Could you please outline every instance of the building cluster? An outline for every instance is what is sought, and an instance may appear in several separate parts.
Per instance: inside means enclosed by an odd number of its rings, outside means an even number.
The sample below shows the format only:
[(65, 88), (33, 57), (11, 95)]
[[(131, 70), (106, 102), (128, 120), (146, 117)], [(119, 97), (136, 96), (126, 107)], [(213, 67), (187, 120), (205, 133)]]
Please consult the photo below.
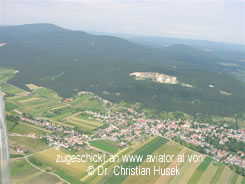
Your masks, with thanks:
[[(90, 117), (104, 123), (105, 126), (96, 130), (90, 135), (85, 134), (84, 132), (54, 123), (36, 118), (29, 118), (22, 116), (21, 120), (25, 122), (33, 124), (51, 131), (52, 132), (40, 137), (32, 137), (46, 141), (50, 146), (61, 147), (68, 149), (80, 149), (85, 146), (87, 146), (89, 141), (99, 139), (109, 139), (118, 142), (121, 147), (130, 145), (133, 141), (138, 140), (144, 141), (145, 138), (156, 135), (165, 137), (176, 141), (176, 137), (183, 143), (203, 148), (205, 152), (214, 158), (215, 160), (220, 161), (243, 168), (245, 168), (245, 154), (241, 149), (237, 152), (233, 152), (226, 148), (227, 145), (233, 141), (244, 144), (245, 142), (245, 130), (241, 129), (237, 130), (225, 124), (213, 124), (197, 122), (190, 120), (173, 120), (151, 119), (146, 117), (146, 111), (138, 112), (132, 107), (123, 107), (119, 112), (114, 110), (118, 105), (114, 104), (107, 100), (95, 95), (95, 98), (103, 102), (107, 112), (104, 114), (87, 110), (85, 112)], [(79, 92), (79, 95), (91, 94), (91, 92)]]
[(126, 146), (135, 140), (145, 138), (151, 136), (157, 135), (167, 137), (165, 138), (173, 139), (177, 137), (182, 141), (183, 141), (187, 144), (200, 147), (204, 149), (206, 154), (208, 154), (218, 161), (223, 161), (232, 165), (237, 165), (240, 167), (245, 168), (245, 160), (244, 162), (245, 153), (240, 150), (236, 153), (231, 151), (225, 146), (232, 142), (230, 141), (235, 141), (239, 144), (241, 143), (245, 143), (245, 130), (243, 129), (236, 130), (226, 124), (215, 124), (211, 125), (208, 123), (201, 123), (190, 120), (170, 120), (150, 119), (146, 117), (145, 112), (138, 113), (132, 108), (125, 108), (120, 112), (114, 112), (111, 107), (107, 109), (108, 114), (101, 114), (97, 112), (87, 111), (85, 112), (95, 118), (109, 125), (105, 128), (97, 130), (95, 135), (92, 135), (95, 137), (114, 140), (120, 143), (120, 146)]
[[(32, 132), (32, 138), (39, 139), (41, 139), (45, 141), (51, 146), (58, 147), (62, 147), (68, 149), (78, 149), (82, 147), (80, 146), (87, 144), (90, 139), (91, 138), (87, 135), (66, 126), (59, 125), (55, 123), (52, 123), (46, 120), (42, 120), (38, 118), (33, 118), (21, 117), (21, 120), (27, 123), (31, 123), (50, 131), (52, 132), (42, 136), (35, 136), (34, 132), (33, 134)], [(31, 137), (28, 133), (27, 137)]]

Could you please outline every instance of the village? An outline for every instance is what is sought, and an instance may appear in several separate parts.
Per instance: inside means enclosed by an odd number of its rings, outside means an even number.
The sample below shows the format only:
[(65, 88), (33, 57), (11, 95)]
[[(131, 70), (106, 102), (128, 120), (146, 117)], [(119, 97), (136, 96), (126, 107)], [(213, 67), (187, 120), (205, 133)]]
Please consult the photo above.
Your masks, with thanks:
[[(118, 105), (111, 102), (98, 96), (94, 95), (95, 98), (103, 102), (107, 113), (104, 114), (97, 112), (86, 110), (85, 113), (90, 115), (92, 118), (105, 124), (101, 127), (97, 128), (93, 133), (89, 134), (81, 130), (73, 129), (67, 126), (63, 126), (49, 121), (38, 118), (30, 117), (23, 115), (19, 118), (22, 122), (33, 124), (51, 131), (51, 133), (43, 136), (38, 136), (34, 133), (25, 135), (34, 139), (39, 139), (45, 142), (50, 146), (60, 148), (60, 147), (71, 150), (78, 150), (85, 147), (91, 149), (89, 145), (89, 141), (101, 139), (108, 139), (117, 142), (121, 148), (131, 145), (135, 141), (143, 141), (149, 137), (154, 136), (162, 136), (202, 153), (209, 155), (216, 161), (220, 161), (230, 165), (245, 169), (245, 153), (241, 150), (230, 150), (230, 148), (226, 146), (235, 141), (238, 144), (245, 144), (245, 129), (234, 129), (226, 124), (212, 124), (201, 122), (197, 122), (190, 120), (150, 119), (146, 117), (146, 111), (138, 112), (132, 107), (123, 107), (123, 110), (119, 111), (113, 111)], [(90, 92), (79, 92), (78, 95), (92, 94)], [(19, 136), (15, 133), (10, 133), (10, 136)]]

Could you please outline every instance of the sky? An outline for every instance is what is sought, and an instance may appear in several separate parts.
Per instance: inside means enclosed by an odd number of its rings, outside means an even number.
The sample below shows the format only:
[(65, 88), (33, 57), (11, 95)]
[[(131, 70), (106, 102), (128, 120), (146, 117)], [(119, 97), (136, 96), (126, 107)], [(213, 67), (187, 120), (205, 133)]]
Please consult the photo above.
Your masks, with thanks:
[(217, 41), (235, 43), (245, 43), (245, 0), (0, 0), (0, 24), (14, 25), (34, 23), (52, 23), (67, 28), (77, 30), (89, 30), (101, 32), (120, 33), (138, 35), (169, 37)]

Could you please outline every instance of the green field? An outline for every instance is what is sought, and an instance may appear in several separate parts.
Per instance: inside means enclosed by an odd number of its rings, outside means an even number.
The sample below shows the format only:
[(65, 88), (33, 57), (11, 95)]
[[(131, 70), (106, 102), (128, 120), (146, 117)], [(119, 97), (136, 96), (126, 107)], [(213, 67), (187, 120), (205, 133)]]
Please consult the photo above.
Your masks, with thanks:
[(192, 176), (188, 182), (188, 184), (193, 184), (198, 183), (199, 180), (204, 173), (207, 168), (212, 161), (213, 160), (209, 157), (206, 157), (204, 161), (205, 162), (202, 162), (196, 170), (195, 172)]
[(28, 153), (35, 153), (43, 150), (49, 148), (48, 145), (40, 141), (40, 140), (27, 137), (14, 136), (10, 136), (9, 138), (9, 142), (10, 146), (16, 147), (17, 146), (22, 146), (26, 149)]
[[(59, 114), (58, 116), (61, 121), (64, 121), (68, 123), (77, 127), (80, 127), (81, 129), (91, 131), (103, 125), (103, 123), (96, 120), (90, 117), (85, 113), (83, 112), (77, 112), (73, 113), (73, 111), (69, 111), (66, 109), (67, 110), (62, 110), (64, 114)], [(57, 119), (57, 116), (56, 117)]]
[(15, 70), (4, 68), (0, 68), (0, 83), (4, 83), (5, 82), (14, 76), (14, 74)]
[(102, 102), (99, 101), (93, 98), (93, 95), (83, 95), (79, 97), (77, 97), (69, 104), (72, 104), (75, 108), (79, 108), (83, 110), (87, 109), (97, 112), (105, 112), (105, 110), (103, 106)]
[(116, 152), (120, 149), (119, 148), (118, 144), (112, 141), (108, 140), (97, 140), (95, 141), (91, 141), (88, 143), (92, 146), (102, 150), (113, 154), (118, 153)]
[(1, 84), (1, 87), (2, 91), (8, 94), (15, 95), (17, 95), (25, 92), (25, 91), (10, 84), (6, 84), (8, 83), (4, 84)]
[(212, 184), (217, 183), (218, 179), (220, 178), (223, 171), (225, 167), (224, 165), (218, 164), (217, 163), (218, 168), (215, 173), (215, 174), (210, 182)]
[[(153, 172), (154, 167), (171, 168), (176, 167), (174, 166), (179, 165), (176, 163), (177, 159), (177, 154), (187, 154), (188, 152), (189, 151), (181, 146), (177, 145), (170, 141), (168, 141), (168, 142), (159, 147), (159, 148), (152, 153), (150, 154), (153, 155), (163, 154), (170, 155), (175, 155), (173, 158), (173, 162), (166, 162), (162, 163), (158, 162), (144, 162), (139, 165), (142, 168), (150, 168)], [(152, 173), (151, 174), (150, 176), (129, 176), (122, 182), (126, 184), (135, 183), (152, 183), (156, 182), (157, 183), (161, 183), (164, 181), (170, 180), (168, 176), (163, 176), (159, 177), (159, 175), (155, 175)]]
[[(151, 154), (160, 147), (164, 144), (168, 142), (168, 140), (160, 137), (157, 137), (151, 141), (140, 148), (133, 153), (133, 155), (143, 155), (143, 161), (145, 160), (147, 155)], [(121, 183), (122, 182), (128, 177), (124, 175), (115, 176), (117, 175), (113, 175), (109, 177), (108, 177), (105, 182), (107, 184)], [(132, 168), (137, 166), (141, 164), (138, 162), (132, 162), (134, 163), (128, 162), (124, 162), (126, 163), (122, 163), (122, 167), (126, 168), (130, 167)]]
[(25, 91), (13, 85), (7, 83), (7, 81), (13, 77), (16, 73), (17, 71), (12, 69), (2, 68), (0, 66), (0, 88), (4, 93), (12, 95), (17, 95), (17, 94), (25, 92)]
[(11, 111), (18, 108), (19, 106), (15, 104), (8, 102), (7, 102), (5, 106), (6, 111)]
[[(86, 110), (91, 110), (99, 112), (104, 112), (105, 110), (102, 102), (94, 98), (94, 96), (92, 95), (74, 96), (72, 101), (68, 103), (64, 103), (62, 98), (58, 96), (56, 92), (50, 89), (43, 87), (36, 86), (35, 84), (27, 84), (31, 89), (32, 93), (28, 93), (22, 89), (21, 89), (5, 82), (15, 75), (15, 71), (10, 69), (0, 68), (0, 85), (3, 92), (8, 95), (5, 99), (6, 107), (7, 112), (10, 112), (15, 114), (26, 113), (34, 117), (42, 117), (49, 120), (59, 124), (65, 124), (85, 130), (91, 131), (104, 124), (93, 119), (89, 119), (86, 115), (80, 115), (76, 117), (67, 118), (78, 112)], [(16, 131), (21, 126), (16, 126)], [(63, 121), (66, 117), (68, 121)], [(26, 129), (29, 130), (29, 128)]]
[(42, 97), (40, 97), (38, 93), (33, 92), (33, 93), (26, 96), (19, 96), (7, 97), (6, 100), (6, 104), (7, 104), (6, 108), (8, 111), (12, 111), (15, 109), (16, 109), (24, 113), (26, 113), (30, 114), (34, 116), (37, 115), (41, 115), (48, 111), (50, 109), (60, 105), (62, 104), (59, 102), (54, 98), (55, 99), (50, 99)]
[(60, 182), (60, 178), (59, 180), (57, 177), (47, 173), (45, 173), (31, 166), (25, 159), (20, 159), (22, 160), (17, 160), (11, 163), (11, 175), (12, 183), (21, 184), (39, 184), (43, 183), (48, 184), (52, 184)]
[(37, 135), (44, 135), (48, 133), (49, 133), (51, 132), (47, 130), (39, 127), (37, 127), (33, 125), (21, 122), (17, 124), (11, 121), (7, 121), (7, 123), (8, 131), (12, 133), (17, 133), (22, 135), (26, 134), (35, 133)]

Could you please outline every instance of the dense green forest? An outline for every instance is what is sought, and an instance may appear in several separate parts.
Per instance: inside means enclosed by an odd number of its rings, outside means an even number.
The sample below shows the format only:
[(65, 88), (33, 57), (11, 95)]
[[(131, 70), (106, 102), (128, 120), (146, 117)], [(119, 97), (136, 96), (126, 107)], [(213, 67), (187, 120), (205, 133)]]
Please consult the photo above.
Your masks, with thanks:
[[(136, 44), (123, 39), (110, 36), (97, 36), (78, 31), (70, 31), (51, 24), (35, 24), (31, 25), (13, 26), (0, 27), (0, 43), (8, 43), (0, 48), (0, 65), (6, 67), (10, 67), (20, 71), (10, 82), (18, 87), (25, 88), (25, 84), (32, 83), (54, 89), (63, 97), (69, 97), (75, 94), (79, 90), (85, 90), (94, 92), (99, 95), (115, 102), (119, 102), (122, 100), (129, 103), (139, 102), (156, 111), (181, 111), (192, 114), (198, 113), (230, 116), (236, 113), (245, 113), (245, 85), (228, 72), (226, 68), (218, 64), (228, 61), (218, 54), (206, 52), (202, 50), (184, 45), (174, 45), (164, 48), (154, 48)], [(177, 85), (158, 84), (148, 80), (136, 80), (128, 75), (133, 72), (157, 72), (175, 76), (182, 82), (191, 84), (194, 88), (188, 88)], [(231, 94), (226, 96), (224, 92)], [(213, 88), (208, 86), (213, 84)]]

